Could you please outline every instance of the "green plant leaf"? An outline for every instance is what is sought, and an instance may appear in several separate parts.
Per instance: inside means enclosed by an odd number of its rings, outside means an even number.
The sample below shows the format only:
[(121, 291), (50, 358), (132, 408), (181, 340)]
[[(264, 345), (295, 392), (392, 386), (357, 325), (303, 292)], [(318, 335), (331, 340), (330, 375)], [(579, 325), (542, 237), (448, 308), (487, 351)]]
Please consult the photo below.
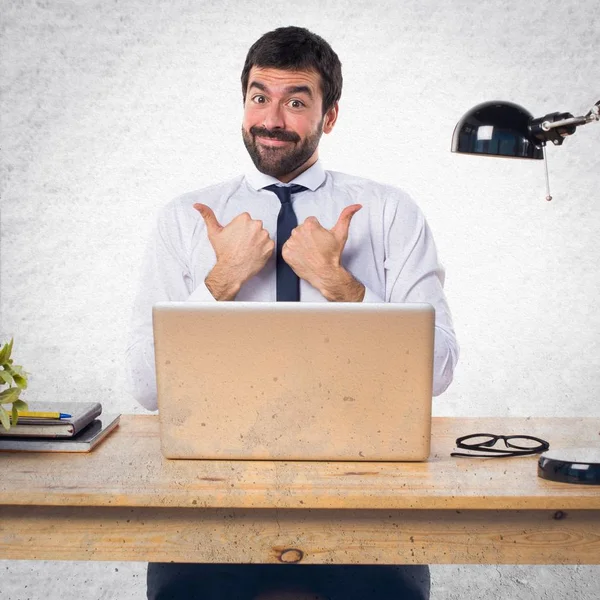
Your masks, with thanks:
[(16, 386), (20, 388), (21, 389), (26, 389), (27, 387), (27, 379), (21, 375), (17, 374), (15, 374), (13, 379)]
[(18, 421), (18, 412), (16, 406), (15, 408), (15, 403), (13, 403), (12, 408), (12, 425), (17, 425)]
[(17, 400), (18, 400), (21, 389), (17, 387), (11, 387), (0, 392), (0, 404), (5, 404), (12, 403)]
[(4, 364), (9, 356), (9, 344), (7, 343), (8, 344), (4, 344), (0, 350), (0, 365)]
[(15, 382), (13, 376), (10, 372), (4, 370), (0, 370), (0, 378), (4, 383), (9, 385), (10, 386), (15, 385)]
[(4, 429), (9, 430), (10, 428), (10, 421), (8, 412), (0, 405), (0, 421), (4, 428)]
[(15, 372), (13, 367), (10, 363), (6, 363), (2, 366), (4, 366), (4, 372), (6, 372), (10, 374), (12, 376), (14, 376)]
[(11, 338), (10, 342), (6, 345), (6, 355), (4, 358), (4, 362), (9, 362), (11, 358), (12, 350), (13, 348), (14, 338)]
[(23, 367), (19, 365), (11, 365), (10, 368), (12, 372), (13, 376), (15, 374), (20, 375), (20, 376), (25, 378), (27, 374), (26, 373), (23, 369)]
[(13, 408), (15, 408), (20, 411), (24, 411), (28, 410), (28, 404), (24, 401), (20, 399), (17, 399), (13, 404)]

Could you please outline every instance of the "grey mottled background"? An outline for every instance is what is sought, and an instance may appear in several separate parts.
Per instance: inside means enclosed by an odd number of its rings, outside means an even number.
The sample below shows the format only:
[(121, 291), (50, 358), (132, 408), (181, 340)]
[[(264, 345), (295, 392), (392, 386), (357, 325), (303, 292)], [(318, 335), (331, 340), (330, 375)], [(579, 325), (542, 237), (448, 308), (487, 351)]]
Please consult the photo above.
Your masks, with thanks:
[[(247, 49), (261, 34), (277, 26), (293, 24), (309, 27), (329, 41), (343, 62), (344, 84), (339, 121), (333, 133), (323, 140), (321, 155), (327, 168), (358, 174), (401, 186), (416, 198), (431, 224), (447, 275), (447, 291), (462, 351), (454, 385), (434, 403), (437, 415), (600, 415), (600, 322), (598, 269), (600, 220), (599, 124), (587, 125), (549, 154), (553, 202), (545, 202), (543, 163), (459, 156), (448, 152), (454, 124), (467, 109), (484, 100), (505, 99), (524, 105), (537, 117), (556, 110), (584, 114), (600, 96), (598, 1), (554, 0), (536, 2), (467, 0), (248, 2), (237, 1), (1, 0), (1, 312), (0, 341), (15, 335), (15, 357), (32, 375), (26, 399), (98, 400), (110, 411), (143, 412), (125, 392), (124, 352), (128, 321), (143, 249), (158, 208), (176, 195), (238, 174), (249, 162), (239, 134), (242, 112), (239, 76)], [(0, 562), (1, 600), (144, 598), (144, 564), (136, 563)], [(501, 567), (433, 566), (433, 600), (486, 597), (529, 600), (573, 598), (591, 600), (598, 567)]]

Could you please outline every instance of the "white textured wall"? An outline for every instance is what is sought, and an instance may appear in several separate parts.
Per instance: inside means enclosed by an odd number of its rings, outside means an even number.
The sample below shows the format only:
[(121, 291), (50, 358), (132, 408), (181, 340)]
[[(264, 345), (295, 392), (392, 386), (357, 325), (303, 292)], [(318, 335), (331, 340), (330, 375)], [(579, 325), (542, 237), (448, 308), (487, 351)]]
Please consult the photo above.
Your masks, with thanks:
[[(523, 105), (537, 117), (552, 111), (586, 112), (600, 96), (598, 1), (556, 0), (535, 2), (475, 0), (305, 1), (301, 3), (221, 1), (1, 1), (1, 311), (0, 340), (15, 335), (15, 357), (32, 375), (26, 399), (94, 399), (119, 412), (143, 412), (125, 392), (124, 352), (127, 326), (143, 249), (158, 208), (176, 195), (236, 175), (249, 163), (240, 135), (242, 108), (239, 77), (247, 49), (263, 33), (280, 25), (303, 25), (327, 38), (342, 60), (345, 80), (338, 125), (322, 144), (321, 155), (327, 168), (358, 174), (401, 186), (414, 195), (431, 224), (447, 274), (447, 289), (462, 353), (454, 384), (435, 404), (436, 415), (600, 415), (600, 324), (598, 268), (600, 223), (599, 123), (582, 128), (560, 148), (549, 148), (553, 202), (545, 202), (543, 163), (460, 156), (448, 152), (454, 124), (469, 107), (488, 99), (507, 99)], [(0, 562), (0, 598), (143, 598), (143, 564), (121, 564), (85, 564)], [(481, 588), (492, 598), (591, 598), (592, 568), (434, 567), (434, 600), (474, 597)]]

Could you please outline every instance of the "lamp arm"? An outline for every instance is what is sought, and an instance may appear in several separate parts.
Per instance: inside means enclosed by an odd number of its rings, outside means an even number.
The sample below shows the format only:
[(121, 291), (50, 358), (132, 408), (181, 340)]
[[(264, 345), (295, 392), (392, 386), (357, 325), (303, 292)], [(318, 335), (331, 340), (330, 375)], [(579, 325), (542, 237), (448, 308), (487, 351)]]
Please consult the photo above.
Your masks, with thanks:
[(585, 116), (567, 118), (553, 122), (549, 121), (543, 121), (541, 124), (541, 128), (545, 131), (568, 125), (583, 125), (591, 122), (600, 120), (600, 99), (590, 110)]
[(575, 117), (569, 113), (554, 113), (548, 114), (543, 117), (531, 120), (528, 127), (531, 136), (536, 139), (543, 145), (550, 141), (556, 145), (561, 145), (565, 137), (574, 134), (577, 126), (600, 120), (600, 101), (598, 101), (585, 116)]

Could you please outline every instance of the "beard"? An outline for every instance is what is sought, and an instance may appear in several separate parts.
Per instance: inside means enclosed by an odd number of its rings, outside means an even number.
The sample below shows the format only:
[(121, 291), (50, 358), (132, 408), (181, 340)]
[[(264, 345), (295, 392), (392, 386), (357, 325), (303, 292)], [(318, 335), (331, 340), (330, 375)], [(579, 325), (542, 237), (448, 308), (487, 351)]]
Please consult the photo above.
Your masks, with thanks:
[[(269, 130), (263, 127), (253, 126), (247, 132), (242, 125), (242, 135), (245, 146), (254, 164), (259, 171), (273, 177), (279, 178), (293, 172), (300, 167), (313, 155), (317, 148), (323, 132), (323, 118), (314, 132), (311, 133), (303, 140), (294, 132), (279, 129)], [(275, 147), (260, 146), (256, 140), (257, 136), (279, 140), (293, 142), (295, 145), (290, 145)]]

